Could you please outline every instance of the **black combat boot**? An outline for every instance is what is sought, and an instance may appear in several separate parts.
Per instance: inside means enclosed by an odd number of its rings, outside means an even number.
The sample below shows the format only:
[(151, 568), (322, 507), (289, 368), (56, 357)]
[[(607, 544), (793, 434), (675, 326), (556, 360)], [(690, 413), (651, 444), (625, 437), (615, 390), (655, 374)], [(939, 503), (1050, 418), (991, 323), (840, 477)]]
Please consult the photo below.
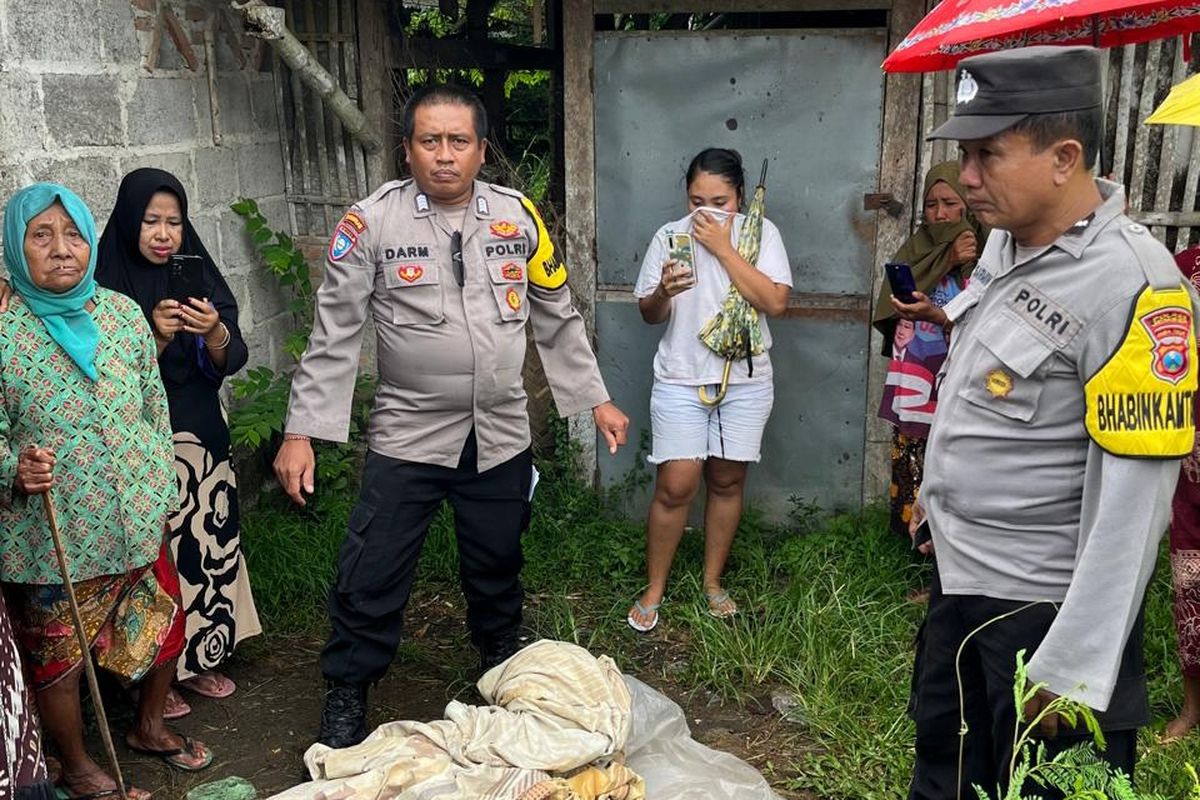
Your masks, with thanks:
[(334, 680), (327, 680), (327, 686), (317, 742), (335, 749), (345, 748), (358, 744), (366, 738), (367, 686), (352, 684)]
[(483, 638), (479, 645), (480, 657), (480, 671), (484, 672), (502, 663), (522, 648), (517, 631), (506, 633), (493, 635)]

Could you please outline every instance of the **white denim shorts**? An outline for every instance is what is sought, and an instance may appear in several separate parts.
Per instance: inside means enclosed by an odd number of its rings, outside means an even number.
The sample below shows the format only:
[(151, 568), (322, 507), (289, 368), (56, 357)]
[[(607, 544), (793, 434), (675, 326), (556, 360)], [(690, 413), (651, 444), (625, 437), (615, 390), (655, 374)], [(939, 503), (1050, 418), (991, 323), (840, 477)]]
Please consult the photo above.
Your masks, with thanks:
[[(661, 383), (656, 381), (653, 385), (651, 399), (652, 451), (647, 460), (654, 465), (673, 460), (703, 460), (711, 456), (737, 462), (759, 462), (762, 436), (773, 406), (773, 385), (771, 381), (730, 385), (724, 399), (716, 406), (706, 406), (699, 398), (697, 386)], [(707, 389), (708, 396), (714, 396), (719, 387), (711, 384)]]

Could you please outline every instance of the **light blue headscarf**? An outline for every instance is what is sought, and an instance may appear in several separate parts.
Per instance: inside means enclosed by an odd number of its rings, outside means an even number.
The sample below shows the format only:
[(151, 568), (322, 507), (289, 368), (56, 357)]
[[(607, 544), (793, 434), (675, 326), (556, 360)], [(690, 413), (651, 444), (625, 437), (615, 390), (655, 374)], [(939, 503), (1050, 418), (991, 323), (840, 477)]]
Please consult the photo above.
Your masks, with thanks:
[[(66, 186), (43, 182), (26, 187), (15, 193), (6, 206), (4, 216), (4, 259), (16, 292), (35, 315), (41, 319), (49, 334), (92, 381), (99, 377), (94, 362), (100, 331), (85, 306), (94, 296), (97, 287), (94, 277), (97, 258), (96, 229), (94, 218), (84, 202)], [(24, 251), (24, 238), (29, 221), (47, 209), (56, 201), (61, 203), (89, 245), (91, 250), (86, 272), (78, 284), (67, 292), (57, 293), (40, 288), (32, 282)]]

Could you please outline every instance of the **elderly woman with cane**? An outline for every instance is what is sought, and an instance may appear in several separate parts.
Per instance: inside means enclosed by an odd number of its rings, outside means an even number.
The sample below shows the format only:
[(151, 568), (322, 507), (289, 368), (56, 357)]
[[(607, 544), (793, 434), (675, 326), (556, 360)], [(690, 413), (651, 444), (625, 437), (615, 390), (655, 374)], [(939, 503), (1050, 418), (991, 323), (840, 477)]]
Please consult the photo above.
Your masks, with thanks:
[[(126, 683), (142, 682), (139, 706), (127, 746), (184, 770), (204, 769), (213, 758), (205, 745), (169, 731), (163, 720), (163, 706), (183, 644), (184, 616), (180, 610), (178, 578), (164, 543), (165, 525), (176, 497), (170, 424), (152, 334), (137, 304), (124, 296), (98, 287), (94, 279), (96, 232), (92, 214), (67, 187), (42, 182), (18, 191), (9, 201), (4, 212), (4, 258), (15, 291), (0, 336), (0, 572), (18, 638), (26, 658), (45, 730), (58, 747), (64, 789), (72, 798), (118, 798), (123, 792), (85, 750), (80, 695), (81, 664), (88, 657)], [(57, 525), (47, 496), (53, 490), (58, 509)], [(56, 550), (52, 528), (61, 532), (62, 550)], [(130, 789), (128, 797), (148, 797), (147, 793)]]

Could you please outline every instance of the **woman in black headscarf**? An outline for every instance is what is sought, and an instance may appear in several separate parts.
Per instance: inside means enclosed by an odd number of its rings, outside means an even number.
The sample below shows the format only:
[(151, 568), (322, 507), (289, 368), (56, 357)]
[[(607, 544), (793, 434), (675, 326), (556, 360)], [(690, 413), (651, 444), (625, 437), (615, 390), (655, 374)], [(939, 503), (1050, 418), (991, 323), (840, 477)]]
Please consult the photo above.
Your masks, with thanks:
[[(115, 207), (100, 240), (96, 279), (101, 285), (134, 298), (150, 322), (158, 347), (160, 372), (167, 395), (174, 439), (180, 508), (170, 521), (170, 541), (177, 565), (187, 618), (185, 650), (178, 663), (177, 681), (186, 688), (206, 697), (227, 697), (236, 688), (230, 679), (215, 670), (241, 640), (261, 631), (240, 546), (236, 479), (230, 460), (230, 436), (218, 392), (224, 378), (243, 368), (249, 355), (237, 323), (238, 309), (231, 291), (189, 220), (186, 191), (173, 174), (145, 167), (127, 174), (120, 185)], [(194, 281), (206, 296), (172, 299), (167, 265), (174, 254), (196, 255)], [(174, 691), (167, 704), (167, 718), (185, 715), (191, 708)]]

